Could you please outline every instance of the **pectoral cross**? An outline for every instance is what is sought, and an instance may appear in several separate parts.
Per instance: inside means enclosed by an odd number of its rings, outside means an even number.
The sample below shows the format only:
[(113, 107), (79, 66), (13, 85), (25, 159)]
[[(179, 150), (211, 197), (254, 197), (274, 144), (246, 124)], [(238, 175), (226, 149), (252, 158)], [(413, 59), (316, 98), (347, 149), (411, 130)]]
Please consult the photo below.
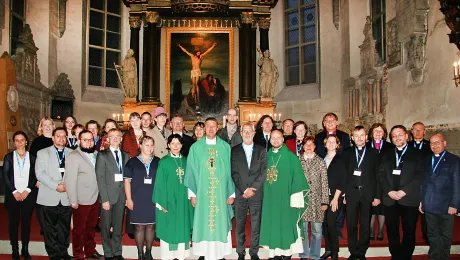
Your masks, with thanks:
[(181, 184), (182, 184), (182, 178), (184, 174), (184, 169), (182, 167), (178, 167), (176, 171), (176, 172)]
[(269, 184), (273, 184), (272, 183), (277, 181), (277, 177), (278, 173), (277, 175), (278, 172), (275, 166), (270, 167), (272, 168), (267, 169), (267, 182), (268, 180)]
[(211, 168), (212, 167), (214, 167), (214, 163), (215, 159), (214, 158), (210, 158), (209, 160)]

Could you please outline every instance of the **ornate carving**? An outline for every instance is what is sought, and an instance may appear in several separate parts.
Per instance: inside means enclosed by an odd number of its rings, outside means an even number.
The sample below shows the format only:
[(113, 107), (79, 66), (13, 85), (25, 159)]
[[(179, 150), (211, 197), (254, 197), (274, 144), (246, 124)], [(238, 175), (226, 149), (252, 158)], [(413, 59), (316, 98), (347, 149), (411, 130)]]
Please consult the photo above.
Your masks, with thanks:
[(270, 27), (271, 18), (269, 17), (259, 17), (258, 20), (258, 25), (260, 29), (269, 29)]
[(440, 7), (441, 12), (445, 15), (446, 26), (447, 25), (451, 31), (451, 34), (449, 34), (449, 42), (455, 44), (460, 51), (460, 5), (459, 5), (457, 0), (439, 0), (441, 4), (441, 9)]
[(7, 93), (7, 101), (9, 109), (13, 112), (16, 112), (18, 109), (19, 102), (18, 104), (19, 99), (18, 92), (16, 86), (12, 85), (11, 84), (8, 88)]
[(415, 34), (407, 39), (405, 43), (406, 57), (406, 65), (405, 63), (406, 70), (410, 71), (412, 80), (415, 84), (419, 84), (423, 82), (423, 71), (425, 63), (425, 48), (426, 34)]
[(159, 14), (157, 12), (147, 11), (145, 15), (146, 19), (147, 22), (150, 23), (157, 23), (157, 22), (159, 18)]
[(360, 50), (361, 66), (361, 75), (364, 75), (368, 73), (372, 73), (374, 71), (374, 67), (378, 66), (380, 64), (380, 60), (376, 51), (375, 46), (375, 42), (377, 42), (373, 39), (372, 32), (372, 23), (369, 16), (366, 19), (366, 23), (363, 30), (365, 37), (363, 44), (359, 46)]
[(254, 13), (252, 12), (242, 12), (241, 15), (241, 22), (244, 24), (252, 24), (254, 21)]
[(339, 28), (340, 20), (340, 0), (332, 0), (333, 10), (333, 21), (334, 25), (338, 31)]
[(228, 13), (230, 1), (226, 0), (202, 0), (198, 1), (194, 0), (172, 0), (171, 3), (172, 12), (175, 13)]
[(138, 16), (130, 16), (129, 19), (130, 28), (140, 28), (141, 24), (141, 18)]
[(73, 99), (75, 99), (74, 92), (71, 85), (67, 74), (65, 73), (60, 73), (57, 78), (51, 89), (51, 93), (53, 96), (62, 97)]
[(386, 32), (387, 40), (387, 55), (386, 60), (389, 67), (390, 68), (400, 65), (402, 60), (401, 55), (401, 44), (398, 39), (398, 24), (396, 18), (395, 18), (388, 22), (386, 27), (387, 33)]
[(23, 28), (23, 32), (19, 36), (19, 44), (16, 50), (14, 57), (16, 69), (16, 76), (21, 79), (30, 83), (35, 84), (41, 85), (40, 81), (41, 79), (40, 73), (37, 62), (37, 56), (36, 54), (38, 49), (35, 45), (30, 27), (27, 23)]
[(59, 9), (58, 13), (59, 21), (59, 30), (61, 39), (66, 29), (66, 4), (67, 0), (59, 0)]
[(182, 18), (175, 18), (161, 19), (157, 26), (160, 27), (166, 27), (189, 28), (240, 28), (240, 23), (239, 19), (231, 18), (218, 18), (210, 19), (195, 17), (189, 18), (186, 17)]

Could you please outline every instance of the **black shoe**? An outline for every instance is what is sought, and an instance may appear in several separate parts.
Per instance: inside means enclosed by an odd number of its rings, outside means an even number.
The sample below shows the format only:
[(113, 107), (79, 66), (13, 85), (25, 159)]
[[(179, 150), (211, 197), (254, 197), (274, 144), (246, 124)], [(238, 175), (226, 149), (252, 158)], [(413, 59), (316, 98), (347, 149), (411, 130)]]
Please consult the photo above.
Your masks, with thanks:
[(325, 253), (319, 258), (321, 259), (325, 259), (329, 258), (332, 254), (331, 251), (325, 251)]
[(283, 256), (282, 259), (285, 260), (291, 260), (291, 256)]
[(148, 260), (152, 260), (153, 258), (151, 252), (151, 248), (149, 251), (148, 248), (145, 252), (145, 258), (143, 259)]
[(95, 232), (100, 233), (101, 231), (101, 229), (98, 224), (95, 228)]
[(245, 255), (243, 254), (239, 254), (238, 252), (238, 260), (244, 260), (245, 259)]
[(350, 255), (348, 258), (348, 260), (355, 260), (358, 258), (354, 255)]
[(252, 255), (251, 258), (251, 260), (260, 260), (259, 256), (257, 255)]
[(113, 256), (113, 259), (116, 260), (125, 260), (123, 256), (121, 255), (116, 255), (118, 256)]
[(378, 235), (377, 238), (377, 240), (381, 241), (385, 240), (384, 239), (383, 233), (382, 235)]
[(369, 240), (375, 240), (375, 236), (374, 235), (370, 235), (372, 236), (369, 236)]
[(205, 257), (203, 256), (201, 256), (197, 259), (200, 260), (205, 260)]
[(24, 260), (29, 260), (31, 259), (31, 255), (29, 253), (28, 249), (28, 245), (24, 245), (23, 247), (22, 245), (21, 254)]
[(19, 249), (18, 245), (14, 245), (16, 246), (12, 246), (12, 260), (20, 260)]
[(338, 236), (339, 240), (340, 240), (344, 238), (342, 232), (340, 231), (338, 231)]
[(366, 255), (362, 255), (358, 256), (358, 259), (361, 260), (366, 260), (368, 259), (364, 256)]
[(143, 251), (138, 251), (138, 260), (144, 260), (145, 258), (145, 256)]
[(128, 237), (132, 239), (135, 239), (135, 237), (133, 233), (128, 233)]
[(300, 258), (300, 260), (307, 260), (307, 258)]
[(66, 260), (71, 260), (75, 258), (67, 253), (61, 257), (61, 259)]
[(88, 256), (84, 257), (86, 258), (91, 259), (100, 259), (104, 258), (104, 256), (97, 252), (95, 254)]
[(331, 255), (331, 259), (334, 260), (338, 260), (339, 258), (338, 253), (335, 253)]

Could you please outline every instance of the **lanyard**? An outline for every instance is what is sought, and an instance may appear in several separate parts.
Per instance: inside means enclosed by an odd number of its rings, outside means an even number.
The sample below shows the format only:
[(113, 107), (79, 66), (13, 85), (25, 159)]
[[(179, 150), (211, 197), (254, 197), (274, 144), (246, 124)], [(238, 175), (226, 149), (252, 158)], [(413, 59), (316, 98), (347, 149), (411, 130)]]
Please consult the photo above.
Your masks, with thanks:
[(153, 160), (153, 157), (150, 157), (149, 162), (150, 163), (145, 164), (141, 156), (138, 156), (138, 159), (144, 164), (146, 171), (146, 177), (149, 177), (149, 172), (152, 160)]
[(435, 166), (434, 163), (434, 157), (435, 157), (433, 154), (432, 159), (432, 167), (433, 173), (435, 172), (439, 164), (444, 156), (446, 152), (445, 150), (440, 157), (437, 163), (436, 164)]
[[(420, 144), (420, 147), (417, 149), (421, 150), (423, 146), (423, 143), (424, 145), (423, 139)], [(414, 148), (417, 148), (417, 144), (415, 140), (414, 141)]]
[(64, 160), (65, 158), (65, 149), (63, 149), (63, 153), (62, 160), (60, 157), (58, 151), (58, 150), (55, 146), (56, 150), (55, 151), (56, 153), (59, 165), (60, 166)]
[(364, 147), (363, 153), (361, 157), (359, 158), (358, 150), (356, 147), (355, 151), (357, 163), (358, 163), (357, 168), (359, 169), (360, 166), (364, 158), (366, 151), (366, 147)]
[(27, 153), (27, 152), (25, 153), (24, 158), (22, 162), (22, 168), (21, 166), (20, 159), (17, 152), (16, 151), (14, 152), (17, 160), (19, 170), (20, 170), (21, 173), (23, 169), (24, 169), (26, 161)]
[(406, 144), (406, 146), (402, 152), (401, 156), (400, 158), (397, 152), (397, 150), (395, 154), (396, 158), (396, 167), (398, 168), (402, 159), (402, 158), (406, 151), (408, 146)]
[[(380, 152), (383, 146), (384, 142), (385, 141), (381, 140), (379, 149), (378, 149)], [(372, 148), (376, 148), (374, 146), (374, 141), (372, 141), (371, 144)]]
[(73, 140), (73, 142), (71, 141), (69, 137), (67, 137), (67, 141), (68, 141), (70, 147), (74, 147), (76, 143), (76, 138), (72, 138)]
[[(118, 156), (118, 153), (114, 153), (116, 154), (116, 157), (118, 157), (118, 161), (115, 157), (116, 160), (116, 163), (119, 171), (121, 174), (122, 170), (120, 162), (120, 159), (121, 153), (120, 151)], [(117, 149), (116, 151), (118, 151)]]

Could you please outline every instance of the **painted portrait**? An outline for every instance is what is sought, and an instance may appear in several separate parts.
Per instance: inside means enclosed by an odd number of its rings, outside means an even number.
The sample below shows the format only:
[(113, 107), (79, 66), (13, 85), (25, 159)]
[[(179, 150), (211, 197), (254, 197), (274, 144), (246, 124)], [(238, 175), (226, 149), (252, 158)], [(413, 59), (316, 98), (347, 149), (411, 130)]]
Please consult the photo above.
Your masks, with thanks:
[(166, 77), (167, 89), (167, 102), (169, 96), (169, 109), (171, 115), (180, 115), (186, 121), (198, 121), (206, 119), (208, 117), (214, 117), (220, 120), (226, 113), (233, 96), (232, 59), (232, 48), (233, 40), (232, 31), (216, 31), (212, 30), (200, 31), (179, 31), (181, 30), (168, 29), (167, 36), (168, 45), (167, 58), (167, 73)]

